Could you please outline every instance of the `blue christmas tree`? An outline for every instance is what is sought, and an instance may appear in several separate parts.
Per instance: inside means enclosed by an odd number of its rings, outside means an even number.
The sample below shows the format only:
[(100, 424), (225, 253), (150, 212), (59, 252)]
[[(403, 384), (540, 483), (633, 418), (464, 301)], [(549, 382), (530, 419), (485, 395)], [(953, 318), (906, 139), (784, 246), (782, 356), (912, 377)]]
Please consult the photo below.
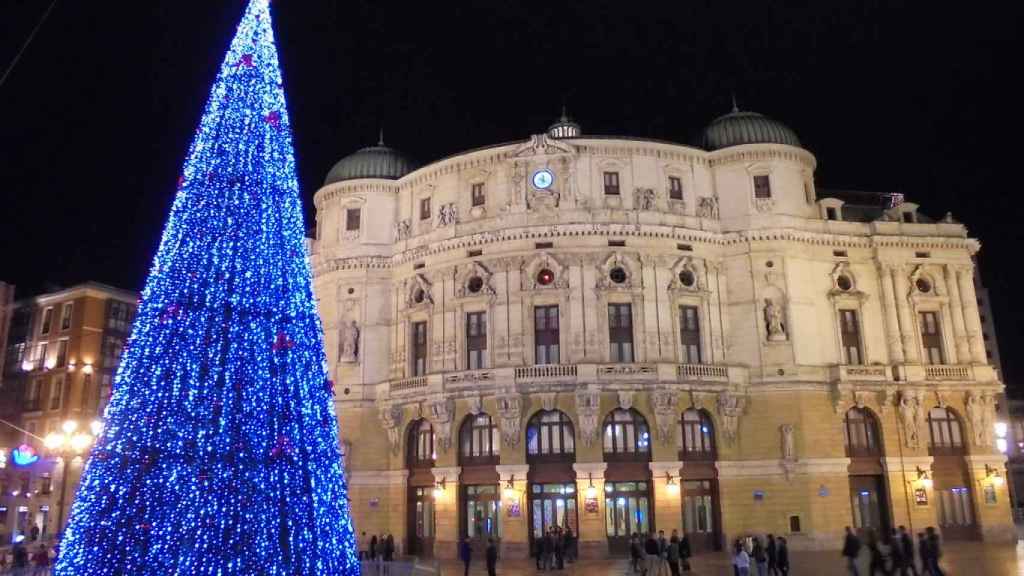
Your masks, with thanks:
[(328, 380), (322, 339), (304, 247), (304, 228), (288, 119), (267, 0), (251, 0), (218, 75), (178, 184), (178, 189), (144, 292), (105, 416), (104, 430), (90, 456), (61, 546), (56, 575), (346, 575), (359, 573), (333, 405), (333, 384)]

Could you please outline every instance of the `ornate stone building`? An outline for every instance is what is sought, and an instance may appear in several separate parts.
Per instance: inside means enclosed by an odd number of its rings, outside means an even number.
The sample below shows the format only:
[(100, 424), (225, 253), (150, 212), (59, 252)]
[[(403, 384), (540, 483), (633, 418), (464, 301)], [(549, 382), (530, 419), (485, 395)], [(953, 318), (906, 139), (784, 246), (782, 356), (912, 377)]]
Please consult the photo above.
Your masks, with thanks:
[(838, 547), (844, 526), (939, 526), (946, 538), (1013, 538), (1001, 456), (993, 446), (994, 396), (1004, 388), (986, 358), (971, 269), (979, 244), (952, 218), (932, 221), (895, 195), (818, 194), (814, 184), (815, 158), (788, 127), (763, 116), (736, 110), (710, 123), (697, 147), (636, 138), (586, 136), (567, 118), (526, 140), (468, 151), (419, 167), (381, 143), (340, 160), (316, 195), (317, 229), (311, 257), (338, 406), (357, 532), (392, 533), (405, 552), (452, 558), (459, 536), (499, 538), (505, 557), (525, 556), (535, 538), (554, 525), (572, 528), (584, 556), (622, 553), (630, 532), (685, 530), (697, 550), (716, 548), (735, 536), (769, 532), (786, 536), (793, 548)]

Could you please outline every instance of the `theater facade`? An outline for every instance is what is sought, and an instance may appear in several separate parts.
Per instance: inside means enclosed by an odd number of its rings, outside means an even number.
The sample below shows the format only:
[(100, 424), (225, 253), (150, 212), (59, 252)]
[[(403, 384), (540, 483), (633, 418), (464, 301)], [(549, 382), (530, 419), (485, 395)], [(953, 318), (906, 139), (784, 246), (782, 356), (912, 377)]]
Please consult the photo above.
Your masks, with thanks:
[(525, 557), (535, 539), (552, 526), (571, 528), (584, 558), (623, 554), (630, 533), (657, 530), (687, 532), (696, 551), (717, 549), (736, 536), (769, 533), (786, 536), (792, 548), (837, 548), (844, 527), (937, 526), (946, 539), (1014, 539), (1002, 456), (994, 447), (995, 396), (1004, 388), (986, 358), (973, 279), (978, 242), (951, 215), (934, 221), (899, 196), (826, 191), (815, 188), (815, 158), (787, 126), (759, 114), (735, 110), (711, 122), (694, 145), (617, 136), (589, 136), (565, 116), (546, 132), (523, 140), (464, 152), (420, 167), (381, 142), (338, 161), (315, 196), (316, 224), (311, 260), (336, 396), (356, 531), (393, 534), (402, 552), (451, 559), (461, 536), (480, 543), (495, 537), (505, 558)]

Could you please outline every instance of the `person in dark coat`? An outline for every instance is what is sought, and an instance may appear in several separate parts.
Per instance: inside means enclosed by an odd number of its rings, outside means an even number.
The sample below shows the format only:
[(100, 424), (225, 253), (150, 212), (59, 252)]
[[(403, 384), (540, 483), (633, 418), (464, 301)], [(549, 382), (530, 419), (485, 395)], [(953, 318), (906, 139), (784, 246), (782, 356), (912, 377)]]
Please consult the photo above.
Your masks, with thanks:
[[(931, 574), (934, 576), (945, 576), (939, 565), (939, 561), (941, 557), (941, 547), (939, 537), (934, 528), (930, 526), (926, 528), (926, 540), (928, 548), (928, 561), (924, 566), (923, 572)], [(922, 561), (924, 556), (922, 552)]]
[(780, 536), (777, 540), (776, 561), (777, 569), (782, 576), (788, 576), (789, 570), (789, 566), (788, 549), (786, 539)]
[(767, 557), (767, 567), (769, 576), (777, 576), (778, 572), (777, 563), (777, 545), (775, 537), (771, 534), (768, 534), (765, 552)]
[(29, 555), (27, 550), (22, 544), (16, 544), (13, 550), (12, 568), (17, 569), (29, 567)]
[(916, 567), (914, 546), (913, 539), (902, 524), (899, 528), (899, 541), (902, 553), (903, 564), (901, 568), (901, 576), (907, 576), (909, 571), (915, 576), (919, 575)]
[(630, 540), (630, 552), (632, 571), (635, 573), (641, 570), (642, 549), (640, 539), (638, 534), (634, 532)]
[(564, 536), (560, 527), (554, 529), (553, 534), (555, 564), (557, 570), (564, 570), (564, 547), (565, 545)]
[(692, 554), (692, 552), (689, 539), (685, 532), (684, 532), (680, 540), (680, 564), (683, 572), (689, 572), (691, 568), (689, 560)]
[(472, 548), (469, 542), (468, 538), (463, 538), (460, 543), (459, 548), (459, 557), (464, 565), (464, 576), (468, 576), (472, 557)]
[(386, 537), (384, 543), (384, 562), (392, 562), (394, 558), (395, 546), (394, 539), (393, 535), (389, 533)]
[(369, 556), (370, 560), (376, 559), (377, 554), (378, 542), (378, 538), (375, 533), (370, 540), (369, 547)]
[(543, 565), (543, 570), (550, 570), (554, 569), (553, 559), (554, 561), (554, 547), (555, 547), (553, 530), (549, 530), (545, 535), (543, 542), (543, 552), (544, 556)]
[(842, 554), (847, 560), (847, 571), (854, 576), (859, 576), (859, 571), (857, 565), (857, 559), (861, 548), (861, 544), (859, 539), (849, 526), (845, 526), (845, 532), (844, 543), (842, 549)]
[(646, 555), (645, 562), (645, 567), (644, 574), (648, 576), (657, 576), (657, 571), (659, 555), (659, 547), (658, 542), (653, 532), (649, 532), (644, 544), (644, 550)]
[(496, 576), (496, 565), (498, 553), (496, 545), (493, 538), (488, 538), (488, 545), (486, 551), (486, 564), (488, 576)]

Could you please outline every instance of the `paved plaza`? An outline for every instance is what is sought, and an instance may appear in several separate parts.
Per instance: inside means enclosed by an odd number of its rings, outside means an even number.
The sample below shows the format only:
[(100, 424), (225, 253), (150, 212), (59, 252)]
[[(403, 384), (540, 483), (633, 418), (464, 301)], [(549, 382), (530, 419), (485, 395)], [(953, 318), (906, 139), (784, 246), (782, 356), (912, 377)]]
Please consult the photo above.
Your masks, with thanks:
[[(941, 565), (947, 575), (994, 576), (1024, 576), (1024, 542), (1019, 542), (1015, 545), (971, 543), (948, 544), (945, 548)], [(838, 551), (822, 552), (809, 552), (791, 551), (792, 569), (790, 575), (829, 575), (846, 576), (845, 565)], [(627, 561), (622, 559), (612, 559), (600, 562), (586, 561), (566, 566), (566, 570), (547, 572), (552, 576), (568, 575), (603, 576), (625, 576), (631, 574)], [(732, 571), (729, 557), (723, 553), (695, 557), (691, 574), (695, 576), (716, 575), (731, 575)], [(499, 562), (497, 572), (499, 576), (518, 576), (542, 574), (535, 569), (532, 561)], [(438, 572), (444, 576), (462, 576), (463, 565), (453, 562), (442, 562), (431, 565), (424, 564), (416, 571), (419, 576)], [(472, 576), (486, 575), (483, 561), (474, 560), (470, 572)], [(867, 558), (862, 556), (861, 575), (867, 575)], [(403, 570), (394, 570), (390, 576), (404, 576)], [(364, 570), (364, 576), (375, 576), (374, 570)]]

